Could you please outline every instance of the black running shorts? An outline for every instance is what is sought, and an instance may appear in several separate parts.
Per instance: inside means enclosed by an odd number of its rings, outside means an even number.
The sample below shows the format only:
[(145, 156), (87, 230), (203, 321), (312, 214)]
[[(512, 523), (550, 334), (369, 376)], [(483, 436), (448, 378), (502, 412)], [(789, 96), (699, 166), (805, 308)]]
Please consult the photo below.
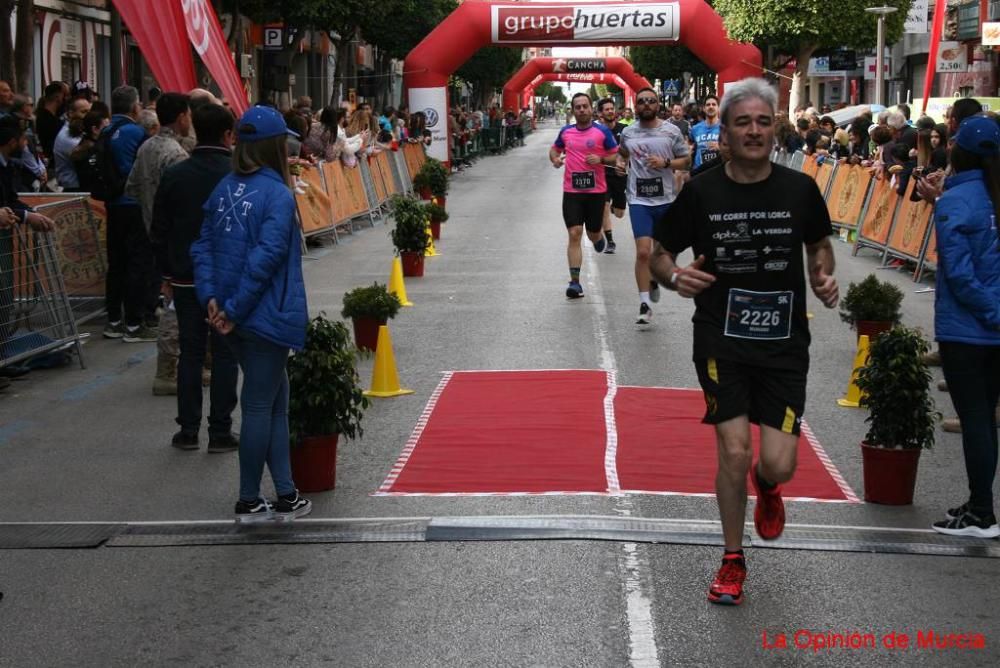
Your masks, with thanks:
[(798, 435), (805, 402), (807, 371), (767, 368), (743, 364), (729, 360), (709, 358), (694, 361), (706, 403), (706, 412), (703, 422), (707, 424), (718, 424), (745, 414), (753, 424), (765, 425), (786, 433)]
[(605, 193), (582, 193), (564, 192), (562, 209), (565, 223), (567, 229), (581, 225), (585, 226), (588, 232), (595, 233), (602, 231), (605, 199)]
[(605, 197), (605, 202), (611, 202), (612, 209), (626, 210), (627, 202), (626, 197), (627, 177), (619, 175), (615, 172), (610, 170), (606, 173), (607, 189)]

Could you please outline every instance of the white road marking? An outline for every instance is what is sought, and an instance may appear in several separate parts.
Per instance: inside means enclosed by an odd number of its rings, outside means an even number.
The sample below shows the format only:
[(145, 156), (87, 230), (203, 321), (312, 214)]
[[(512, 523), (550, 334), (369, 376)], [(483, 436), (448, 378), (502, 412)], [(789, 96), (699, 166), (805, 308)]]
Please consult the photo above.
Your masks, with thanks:
[[(633, 668), (656, 668), (660, 667), (653, 614), (653, 597), (643, 574), (643, 562), (637, 544), (633, 542), (622, 543), (621, 568), (624, 574), (625, 596), (625, 618), (629, 643), (629, 665)], [(595, 333), (599, 350), (602, 369), (609, 374), (609, 390), (605, 405), (606, 421), (609, 433), (605, 464), (610, 492), (619, 492), (619, 485), (616, 463), (617, 437), (617, 427), (614, 421), (613, 402), (616, 389), (610, 384), (615, 382), (617, 368), (615, 356), (609, 344), (608, 329), (608, 312), (602, 299), (589, 302), (593, 307), (597, 318)], [(596, 253), (587, 253), (587, 295), (593, 296), (599, 294), (599, 258)], [(633, 507), (630, 497), (621, 496), (615, 510), (624, 516), (631, 516)]]

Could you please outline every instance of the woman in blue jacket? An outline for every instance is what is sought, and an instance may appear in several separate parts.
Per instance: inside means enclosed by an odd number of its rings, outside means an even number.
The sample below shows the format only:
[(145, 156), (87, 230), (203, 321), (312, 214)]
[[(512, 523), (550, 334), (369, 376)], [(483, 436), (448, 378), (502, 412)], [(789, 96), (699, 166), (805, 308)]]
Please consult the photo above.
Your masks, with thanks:
[[(238, 140), (233, 153), (234, 172), (222, 179), (205, 204), (205, 218), (199, 239), (191, 246), (196, 291), (213, 324), (232, 344), (244, 376), (240, 402), (242, 415), (239, 451), (240, 465), (240, 491), (235, 513), (238, 524), (272, 519), (289, 520), (310, 513), (312, 503), (298, 495), (290, 472), (287, 361), (290, 349), (300, 350), (304, 344), (308, 317), (294, 198), (287, 184), (287, 127), (281, 115), (273, 108), (257, 106), (248, 110), (238, 122)], [(272, 504), (260, 495), (260, 484), (266, 462), (278, 497)]]
[(998, 440), (995, 408), (1000, 397), (1000, 240), (996, 224), (1000, 216), (1000, 127), (994, 119), (975, 115), (963, 121), (955, 137), (949, 160), (954, 173), (945, 183), (945, 192), (937, 201), (934, 218), (939, 259), (936, 282), (935, 329), (947, 385), (962, 426), (963, 449), (970, 490), (969, 501), (946, 512), (947, 519), (934, 523), (932, 528), (944, 534), (996, 538), (1000, 533), (993, 507), (992, 489), (998, 461)]

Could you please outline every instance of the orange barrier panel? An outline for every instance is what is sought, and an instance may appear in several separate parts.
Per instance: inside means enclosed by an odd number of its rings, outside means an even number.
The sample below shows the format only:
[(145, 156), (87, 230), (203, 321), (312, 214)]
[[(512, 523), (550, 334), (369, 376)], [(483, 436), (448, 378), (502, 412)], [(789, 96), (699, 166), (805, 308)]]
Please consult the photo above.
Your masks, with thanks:
[(327, 184), (327, 190), (331, 195), (336, 213), (336, 224), (341, 223), (369, 212), (368, 202), (359, 168), (344, 167), (340, 161), (322, 163), (322, 167), (324, 178)]
[(827, 189), (835, 170), (835, 163), (828, 159), (818, 166), (817, 171), (814, 176), (821, 193), (825, 196), (827, 193)]
[(900, 199), (895, 221), (888, 242), (888, 254), (892, 256), (916, 260), (920, 258), (922, 247), (927, 234), (927, 229), (931, 222), (933, 207), (922, 199), (915, 202), (910, 199), (917, 180), (911, 178), (905, 194)]
[[(106, 212), (103, 202), (87, 198), (85, 194), (19, 194), (19, 200), (31, 207), (43, 207), (39, 212), (53, 219), (55, 226), (55, 242), (67, 294), (73, 297), (90, 296), (101, 296), (105, 294)], [(18, 253), (14, 257), (16, 271), (18, 262)], [(38, 267), (39, 271), (44, 273), (44, 267)]]
[(297, 186), (303, 193), (295, 192), (295, 196), (303, 233), (307, 235), (321, 232), (334, 226), (334, 213), (330, 199), (326, 193), (323, 177), (318, 168), (305, 168), (298, 179), (306, 183), (308, 187)]
[(406, 144), (403, 149), (405, 160), (411, 181), (426, 160), (426, 154), (422, 144)]
[(854, 251), (856, 253), (860, 245), (880, 249), (885, 248), (899, 197), (894, 189), (890, 185), (889, 179), (875, 179), (875, 184), (859, 231), (858, 238)]
[(856, 229), (858, 225), (867, 192), (871, 184), (872, 178), (868, 170), (858, 165), (841, 165), (836, 171), (827, 200), (829, 214), (834, 225), (851, 229)]
[(394, 159), (394, 154), (384, 151), (376, 155), (376, 161), (381, 172), (386, 191), (388, 195), (397, 194), (398, 190), (395, 181), (393, 177), (392, 166), (390, 161)]
[(815, 156), (805, 156), (803, 162), (801, 170), (804, 173), (815, 179), (819, 166), (815, 159)]
[(385, 181), (385, 176), (381, 168), (384, 152), (369, 157), (369, 166), (374, 186), (377, 204), (380, 206), (388, 200), (388, 192)]
[(938, 262), (936, 239), (936, 231), (933, 225), (931, 225), (930, 232), (924, 258), (926, 262), (936, 267)]

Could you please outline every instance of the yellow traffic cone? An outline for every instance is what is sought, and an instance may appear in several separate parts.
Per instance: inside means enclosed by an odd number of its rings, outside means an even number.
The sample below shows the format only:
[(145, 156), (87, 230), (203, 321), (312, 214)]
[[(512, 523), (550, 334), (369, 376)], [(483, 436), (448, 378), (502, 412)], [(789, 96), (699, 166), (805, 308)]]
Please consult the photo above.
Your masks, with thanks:
[(434, 257), (440, 254), (437, 252), (434, 244), (432, 230), (428, 221), (426, 228), (426, 233), (428, 240), (429, 244), (425, 252), (425, 257)]
[(372, 389), (364, 392), (365, 396), (382, 398), (413, 394), (414, 390), (402, 389), (400, 385), (388, 326), (382, 324), (379, 328), (378, 339), (372, 378)]
[(412, 307), (413, 303), (409, 301), (406, 291), (402, 269), (401, 260), (398, 256), (394, 257), (388, 287), (389, 292), (396, 295), (404, 307)]
[(858, 349), (854, 361), (850, 382), (845, 396), (837, 401), (838, 405), (842, 407), (850, 407), (854, 408), (859, 407), (862, 394), (856, 383), (859, 371), (867, 364), (869, 356), (869, 337), (866, 335), (861, 335), (858, 341)]

